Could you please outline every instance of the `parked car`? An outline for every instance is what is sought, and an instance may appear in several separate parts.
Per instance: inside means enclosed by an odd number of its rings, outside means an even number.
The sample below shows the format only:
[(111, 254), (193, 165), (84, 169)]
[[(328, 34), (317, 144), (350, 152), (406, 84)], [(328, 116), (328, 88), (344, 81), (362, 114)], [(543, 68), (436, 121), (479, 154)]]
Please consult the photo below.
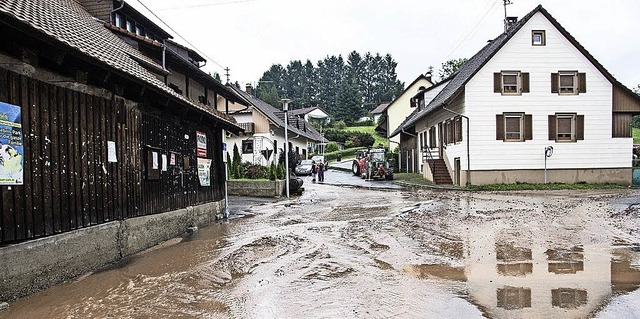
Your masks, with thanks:
[(302, 160), (297, 166), (296, 164), (295, 171), (294, 169), (296, 175), (311, 175), (312, 173), (312, 169), (313, 161), (311, 160)]
[(324, 170), (326, 171), (328, 168), (328, 164), (325, 160), (325, 156), (319, 155), (314, 155), (316, 156), (312, 156), (311, 160), (316, 162), (315, 163), (317, 164), (321, 162), (324, 163)]

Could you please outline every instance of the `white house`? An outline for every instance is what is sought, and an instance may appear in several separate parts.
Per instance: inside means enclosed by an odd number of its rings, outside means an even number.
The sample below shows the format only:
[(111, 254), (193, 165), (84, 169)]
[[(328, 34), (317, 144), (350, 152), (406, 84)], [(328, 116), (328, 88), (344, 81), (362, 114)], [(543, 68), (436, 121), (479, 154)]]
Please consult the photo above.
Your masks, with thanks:
[(418, 107), (391, 136), (399, 135), (403, 142), (417, 148), (422, 156), (425, 176), (439, 183), (461, 184), (478, 184), (532, 182), (598, 183), (605, 182), (631, 184), (632, 141), (630, 123), (633, 115), (640, 114), (640, 98), (618, 81), (542, 7), (538, 6), (519, 21), (512, 24), (507, 31), (491, 41), (452, 75), (437, 94), (431, 94), (429, 88), (417, 95)]
[[(432, 86), (431, 74), (427, 73), (426, 75), (422, 74), (417, 77), (414, 81), (407, 86), (403, 92), (385, 107), (382, 113), (387, 117), (386, 126), (386, 133), (390, 143), (389, 147), (392, 149), (396, 147), (400, 142), (400, 136), (390, 136), (391, 133), (398, 129), (408, 115), (409, 116), (414, 110), (415, 106), (410, 103), (411, 98), (421, 91)], [(391, 143), (395, 143), (392, 147)]]
[[(225, 141), (229, 154), (233, 158), (233, 146), (237, 146), (243, 162), (249, 162), (254, 164), (267, 165), (273, 162), (277, 162), (279, 154), (284, 151), (285, 139), (285, 112), (270, 105), (254, 96), (249, 92), (243, 91), (233, 86), (228, 86), (231, 90), (244, 98), (249, 106), (245, 106), (237, 103), (218, 103), (218, 110), (234, 117), (239, 126), (244, 129), (244, 133), (238, 135), (228, 134)], [(288, 132), (289, 148), (303, 159), (309, 158), (309, 153), (314, 151), (315, 144), (327, 142), (325, 138), (302, 118), (288, 112), (287, 123)]]

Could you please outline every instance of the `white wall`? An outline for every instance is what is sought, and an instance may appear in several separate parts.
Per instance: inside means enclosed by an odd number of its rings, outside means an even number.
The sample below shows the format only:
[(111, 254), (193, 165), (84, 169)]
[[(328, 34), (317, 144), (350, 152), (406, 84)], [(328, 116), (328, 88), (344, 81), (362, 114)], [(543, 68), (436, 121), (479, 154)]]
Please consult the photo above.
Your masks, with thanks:
[[(465, 87), (466, 113), (471, 119), (471, 170), (511, 169), (544, 169), (544, 148), (549, 145), (554, 147), (554, 153), (547, 163), (547, 168), (609, 168), (630, 167), (632, 138), (612, 138), (612, 85), (541, 13), (537, 13), (513, 37), (471, 80)], [(497, 140), (495, 135), (496, 125), (495, 115), (504, 112), (524, 112), (533, 116), (533, 140), (522, 142), (505, 142)], [(548, 140), (548, 116), (557, 112), (574, 112), (585, 116), (585, 128), (584, 139), (574, 143), (558, 143)], [(493, 73), (502, 70), (517, 70), (530, 73), (530, 93), (524, 93), (520, 96), (503, 96), (499, 93), (493, 93)], [(560, 70), (575, 70), (586, 73), (587, 92), (569, 96), (562, 96), (550, 92), (550, 74)], [(531, 30), (546, 30), (546, 46), (531, 46)], [(452, 153), (449, 158), (456, 157)]]
[[(416, 109), (410, 107), (410, 98), (411, 98), (418, 93), (418, 89), (422, 86), (426, 88), (430, 87), (432, 84), (424, 78), (422, 78), (406, 89), (406, 91), (389, 105), (387, 109), (388, 134), (390, 134), (397, 129), (407, 116), (408, 116)], [(397, 135), (389, 140), (396, 142), (391, 144), (389, 148), (393, 149), (398, 146), (400, 139), (400, 135)]]

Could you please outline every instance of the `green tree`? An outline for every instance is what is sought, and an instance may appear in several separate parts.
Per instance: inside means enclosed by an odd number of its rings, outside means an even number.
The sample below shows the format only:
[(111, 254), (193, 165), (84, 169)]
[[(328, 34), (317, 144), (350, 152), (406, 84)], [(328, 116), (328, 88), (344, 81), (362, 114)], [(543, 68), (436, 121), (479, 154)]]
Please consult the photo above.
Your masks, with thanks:
[(237, 143), (234, 143), (233, 152), (233, 158), (231, 164), (231, 173), (230, 171), (231, 178), (237, 179), (242, 177), (241, 162), (241, 156), (238, 149)]
[(451, 59), (443, 63), (440, 70), (439, 71), (439, 77), (441, 81), (456, 72), (468, 59), (464, 58), (461, 58), (457, 59)]
[(343, 119), (346, 124), (350, 125), (356, 122), (364, 113), (362, 107), (362, 97), (357, 84), (354, 79), (350, 79), (341, 83), (337, 98), (337, 108), (333, 114), (337, 118)]

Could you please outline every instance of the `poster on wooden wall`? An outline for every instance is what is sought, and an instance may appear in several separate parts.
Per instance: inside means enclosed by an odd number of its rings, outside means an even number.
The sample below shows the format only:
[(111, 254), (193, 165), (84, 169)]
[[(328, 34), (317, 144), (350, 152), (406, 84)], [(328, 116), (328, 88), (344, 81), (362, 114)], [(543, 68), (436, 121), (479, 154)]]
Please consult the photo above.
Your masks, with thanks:
[(211, 186), (211, 164), (212, 160), (210, 159), (201, 158), (197, 158), (198, 170), (198, 174), (201, 187), (202, 186)]
[(21, 119), (21, 110), (20, 106), (0, 102), (0, 185), (23, 185), (23, 158), (24, 152)]
[(207, 147), (206, 134), (202, 132), (196, 131), (197, 151), (197, 156), (200, 157), (206, 157), (207, 155)]

